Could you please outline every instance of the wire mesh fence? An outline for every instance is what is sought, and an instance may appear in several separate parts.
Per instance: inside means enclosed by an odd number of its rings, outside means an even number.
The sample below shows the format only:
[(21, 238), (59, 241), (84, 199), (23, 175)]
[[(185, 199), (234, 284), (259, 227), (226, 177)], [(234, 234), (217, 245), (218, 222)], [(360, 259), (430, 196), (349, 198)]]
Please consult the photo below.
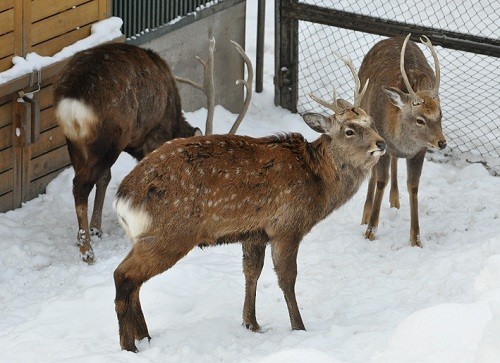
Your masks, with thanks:
[[(464, 161), (483, 163), (494, 174), (500, 174), (500, 58), (486, 55), (436, 46), (441, 64), (441, 81), (440, 94), (443, 117), (443, 128), (449, 142), (445, 152), (431, 155), (434, 159), (457, 162)], [(331, 99), (334, 85), (340, 97), (352, 100), (353, 82), (349, 70), (335, 57), (334, 52), (349, 56), (358, 70), (364, 56), (375, 43), (384, 38), (378, 35), (325, 25), (314, 22), (298, 21), (298, 88), (297, 109), (299, 113), (312, 110), (321, 111), (321, 108), (307, 97), (308, 93), (313, 93), (325, 99)], [(320, 1), (304, 0), (299, 3), (309, 4), (411, 25), (411, 24), (463, 34), (467, 42), (473, 37), (498, 41), (500, 33), (500, 3), (494, 0), (464, 1), (374, 1), (344, 0), (340, 1), (326, 0)], [(433, 69), (433, 58), (424, 45), (420, 45)]]

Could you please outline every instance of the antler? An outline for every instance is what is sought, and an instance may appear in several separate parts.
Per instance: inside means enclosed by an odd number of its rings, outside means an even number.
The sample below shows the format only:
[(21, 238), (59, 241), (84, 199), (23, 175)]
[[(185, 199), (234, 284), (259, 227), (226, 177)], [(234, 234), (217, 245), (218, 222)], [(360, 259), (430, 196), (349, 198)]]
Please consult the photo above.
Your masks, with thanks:
[[(343, 57), (338, 53), (334, 51), (334, 54), (346, 64), (350, 71), (352, 75), (355, 82), (354, 97), (354, 102), (353, 107), (359, 107), (362, 99), (367, 89), (369, 83), (369, 79), (367, 79), (364, 86), (360, 92), (360, 85), (361, 83), (357, 72), (353, 64), (351, 59)], [(335, 88), (333, 88), (333, 102), (329, 103), (323, 99), (319, 98), (312, 94), (308, 94), (312, 99), (321, 105), (332, 110), (337, 114), (342, 112), (344, 110), (337, 104), (337, 98)]]
[[(214, 76), (214, 58), (215, 40), (213, 36), (210, 40), (208, 60), (205, 61), (196, 56), (204, 68), (203, 77), (203, 84), (200, 84), (188, 79), (180, 77), (175, 77), (177, 82), (188, 84), (195, 88), (204, 92), (207, 97), (207, 114), (205, 135), (209, 135), (213, 133), (213, 123), (215, 103)], [(235, 134), (247, 111), (252, 98), (253, 88), (253, 79), (254, 73), (252, 64), (250, 59), (240, 45), (234, 41), (230, 41), (242, 57), (247, 67), (247, 80), (238, 79), (235, 84), (243, 84), (246, 89), (246, 95), (243, 108), (230, 130), (229, 134)]]
[(435, 84), (433, 89), (433, 93), (437, 96), (439, 92), (440, 80), (440, 65), (437, 53), (434, 47), (431, 42), (427, 36), (423, 35), (420, 39), (423, 44), (427, 46), (427, 47), (431, 52), (434, 60), (435, 68)]
[(350, 58), (341, 56), (338, 52), (334, 52), (335, 55), (344, 62), (351, 72), (352, 75), (355, 82), (354, 97), (354, 102), (353, 106), (355, 107), (359, 107), (362, 99), (366, 91), (369, 82), (368, 78), (362, 90), (361, 89), (361, 83), (357, 72)]
[(197, 56), (196, 58), (200, 61), (204, 69), (203, 76), (203, 84), (200, 84), (188, 79), (180, 77), (175, 77), (176, 81), (182, 83), (188, 84), (204, 92), (207, 98), (207, 114), (205, 134), (209, 135), (213, 133), (213, 123), (215, 103), (215, 94), (213, 77), (214, 69), (214, 62), (213, 64), (215, 45), (215, 38), (211, 37), (209, 40), (210, 43), (209, 48), (208, 60), (206, 62)]
[(404, 57), (407, 43), (411, 35), (411, 33), (406, 37), (402, 46), (400, 58), (400, 69), (404, 83), (407, 89), (407, 90), (413, 101), (413, 104), (418, 104), (422, 103), (422, 101), (414, 91), (411, 86), (404, 68)]
[(309, 95), (311, 99), (312, 99), (321, 105), (332, 110), (336, 114), (342, 113), (343, 109), (338, 105), (337, 101), (337, 97), (335, 87), (331, 86), (333, 87), (333, 101), (334, 102), (330, 103), (318, 97), (311, 93)]
[(228, 134), (235, 134), (241, 122), (246, 114), (252, 98), (253, 88), (253, 75), (254, 77), (253, 67), (250, 59), (245, 52), (241, 46), (236, 42), (231, 40), (230, 41), (242, 57), (247, 67), (247, 72), (248, 76), (246, 81), (241, 79), (236, 80), (236, 84), (243, 84), (246, 89), (246, 95), (243, 108), (233, 125)]

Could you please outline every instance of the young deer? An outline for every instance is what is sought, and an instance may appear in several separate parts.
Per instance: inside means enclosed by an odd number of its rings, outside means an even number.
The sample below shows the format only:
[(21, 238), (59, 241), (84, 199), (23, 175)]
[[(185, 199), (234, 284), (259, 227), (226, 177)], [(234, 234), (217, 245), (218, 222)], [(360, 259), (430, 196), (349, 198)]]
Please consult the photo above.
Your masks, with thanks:
[[(118, 43), (110, 43), (79, 52), (73, 56), (54, 82), (54, 94), (55, 114), (66, 138), (72, 165), (75, 171), (73, 182), (73, 192), (79, 228), (77, 236), (77, 244), (84, 260), (91, 264), (94, 259), (90, 235), (101, 235), (101, 223), (103, 206), (106, 189), (111, 177), (111, 168), (121, 152), (125, 151), (139, 160), (166, 141), (175, 138), (192, 136), (202, 132), (185, 121), (181, 108), (181, 103), (175, 80), (166, 62), (155, 52), (131, 45)], [(96, 184), (96, 196), (90, 226), (88, 222), (88, 196)]]
[(364, 236), (372, 241), (375, 237), (375, 230), (378, 225), (382, 198), (389, 176), (389, 168), (391, 164), (391, 180), (390, 201), (391, 207), (399, 208), (399, 194), (397, 186), (397, 158), (407, 159), (407, 184), (410, 200), (411, 219), (410, 240), (412, 246), (421, 246), (418, 216), (418, 188), (425, 154), (428, 148), (443, 149), (447, 146), (442, 130), (441, 121), (442, 116), (439, 97), (440, 69), (437, 53), (428, 38), (424, 36), (421, 40), (430, 50), (434, 59), (435, 75), (420, 48), (413, 42), (408, 42), (410, 35), (405, 38), (392, 38), (381, 41), (374, 46), (364, 58), (359, 73), (361, 81), (370, 79), (370, 85), (360, 107), (372, 116), (378, 131), (387, 143), (387, 154), (382, 156), (372, 171), (363, 213), (362, 224), (369, 224)]
[(296, 300), (295, 287), (299, 243), (312, 227), (351, 198), (385, 149), (384, 141), (373, 128), (371, 119), (359, 106), (365, 89), (360, 92), (358, 75), (350, 64), (357, 83), (354, 106), (341, 99), (330, 103), (314, 98), (335, 112), (331, 117), (310, 113), (303, 114), (304, 121), (313, 129), (324, 134), (311, 144), (297, 133), (259, 138), (230, 135), (214, 135), (175, 140), (166, 143), (142, 160), (120, 184), (114, 204), (120, 221), (133, 244), (130, 252), (114, 272), (116, 292), (115, 306), (118, 319), (121, 349), (136, 351), (135, 339), (150, 338), (139, 299), (140, 288), (145, 281), (167, 270), (195, 247), (241, 242), (243, 251), (243, 267), (246, 283), (243, 311), (243, 324), (253, 331), (259, 331), (255, 310), (256, 287), (263, 265), (266, 245), (270, 243), (275, 270), (287, 304), (292, 330), (305, 330)]

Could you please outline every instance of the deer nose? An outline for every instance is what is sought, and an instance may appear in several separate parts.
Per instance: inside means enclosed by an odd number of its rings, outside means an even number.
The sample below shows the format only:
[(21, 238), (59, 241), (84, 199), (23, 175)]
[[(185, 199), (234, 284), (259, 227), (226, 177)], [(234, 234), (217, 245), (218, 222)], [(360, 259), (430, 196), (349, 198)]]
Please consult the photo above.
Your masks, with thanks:
[(381, 150), (385, 150), (386, 148), (386, 143), (383, 141), (377, 141), (376, 143), (377, 147)]
[(442, 140), (438, 142), (438, 145), (441, 150), (442, 150), (447, 146), (447, 142), (443, 140)]

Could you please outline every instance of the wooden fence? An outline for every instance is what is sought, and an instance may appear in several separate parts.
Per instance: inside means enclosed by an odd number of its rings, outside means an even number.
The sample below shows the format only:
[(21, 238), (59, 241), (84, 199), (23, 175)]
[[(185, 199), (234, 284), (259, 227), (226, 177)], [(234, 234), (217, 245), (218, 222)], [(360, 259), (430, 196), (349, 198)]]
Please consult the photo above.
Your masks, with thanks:
[[(55, 77), (67, 61), (60, 61), (32, 74), (17, 78), (0, 86), (0, 212), (20, 207), (23, 202), (34, 198), (44, 191), (49, 182), (70, 164), (69, 157), (63, 136), (55, 119), (52, 104), (52, 84)], [(111, 13), (110, 0), (0, 0), (0, 72), (7, 70), (12, 66), (13, 55), (24, 56), (32, 51), (44, 56), (52, 56), (63, 48), (90, 35), (91, 24), (109, 17)], [(23, 92), (28, 93), (39, 88), (39, 92), (34, 93), (32, 98), (22, 97)]]

